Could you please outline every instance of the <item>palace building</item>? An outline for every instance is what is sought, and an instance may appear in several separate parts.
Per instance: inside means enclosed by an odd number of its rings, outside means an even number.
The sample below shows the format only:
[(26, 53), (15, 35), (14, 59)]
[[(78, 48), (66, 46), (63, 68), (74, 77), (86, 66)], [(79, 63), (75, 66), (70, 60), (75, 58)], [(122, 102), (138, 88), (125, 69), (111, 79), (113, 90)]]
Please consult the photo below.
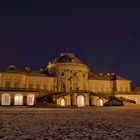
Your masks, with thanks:
[(124, 105), (129, 104), (140, 104), (140, 93), (136, 91), (132, 92), (131, 89), (131, 81), (126, 79), (119, 76), (114, 73), (96, 73), (91, 71), (89, 67), (76, 57), (75, 54), (68, 52), (62, 53), (59, 57), (49, 62), (49, 63), (46, 67), (41, 69), (37, 71), (33, 70), (29, 67), (25, 67), (24, 69), (18, 69), (15, 65), (11, 65), (8, 67), (0, 71), (0, 106), (20, 106), (24, 105), (29, 106), (34, 106), (40, 104), (45, 104), (47, 105), (52, 104), (59, 107), (68, 107), (75, 106), (79, 107), (94, 106), (102, 106), (115, 100), (117, 102), (122, 102)]

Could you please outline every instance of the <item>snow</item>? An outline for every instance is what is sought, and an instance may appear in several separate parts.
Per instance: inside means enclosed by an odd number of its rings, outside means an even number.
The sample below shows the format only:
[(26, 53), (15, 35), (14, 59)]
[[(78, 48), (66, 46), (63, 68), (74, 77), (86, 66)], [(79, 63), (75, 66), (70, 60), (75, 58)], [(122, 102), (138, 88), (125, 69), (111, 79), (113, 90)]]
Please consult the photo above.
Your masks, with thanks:
[(66, 109), (68, 108), (61, 109), (57, 108), (53, 109), (42, 108), (10, 107), (0, 107), (0, 140), (79, 140), (77, 139), (84, 140), (140, 140), (140, 106), (128, 106), (124, 107), (98, 107), (82, 108), (78, 108)]

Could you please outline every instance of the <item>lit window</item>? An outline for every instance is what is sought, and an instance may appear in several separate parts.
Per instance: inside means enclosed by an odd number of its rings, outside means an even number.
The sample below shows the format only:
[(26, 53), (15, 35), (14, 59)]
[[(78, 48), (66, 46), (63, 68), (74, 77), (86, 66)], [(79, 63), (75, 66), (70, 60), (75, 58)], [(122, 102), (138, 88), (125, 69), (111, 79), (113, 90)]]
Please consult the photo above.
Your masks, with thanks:
[(11, 101), (11, 98), (10, 94), (5, 93), (3, 94), (2, 95), (1, 104), (4, 105), (10, 105)]
[(66, 106), (66, 100), (65, 99), (61, 99), (60, 103), (61, 101), (61, 105), (62, 107)]
[(34, 105), (34, 102), (35, 98), (33, 94), (28, 94), (27, 97), (27, 105)]
[(103, 99), (98, 99), (97, 102), (97, 106), (103, 106), (104, 102), (103, 103)]
[(77, 106), (80, 107), (84, 107), (85, 105), (85, 100), (84, 96), (80, 95), (77, 97)]
[(23, 105), (23, 95), (21, 94), (17, 94), (15, 95), (14, 104), (17, 105)]

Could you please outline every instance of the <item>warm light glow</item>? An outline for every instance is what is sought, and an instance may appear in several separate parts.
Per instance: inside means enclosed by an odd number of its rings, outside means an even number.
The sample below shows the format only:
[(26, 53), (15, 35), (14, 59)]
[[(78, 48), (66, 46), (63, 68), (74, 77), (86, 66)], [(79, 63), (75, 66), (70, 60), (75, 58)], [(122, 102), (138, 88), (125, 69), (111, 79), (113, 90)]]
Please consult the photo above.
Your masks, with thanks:
[(85, 100), (84, 96), (80, 95), (77, 97), (77, 106), (80, 107), (84, 107), (85, 105)]
[(97, 106), (103, 106), (103, 99), (98, 99), (97, 102)]
[(34, 105), (34, 99), (35, 99), (33, 94), (29, 94), (28, 96), (27, 94), (27, 105)]
[(17, 94), (16, 93), (15, 98), (14, 102), (15, 100), (14, 104), (17, 105), (23, 105), (23, 95), (21, 94)]
[(62, 107), (66, 106), (66, 100), (65, 99), (61, 99), (61, 106), (64, 106)]
[(11, 101), (11, 97), (10, 94), (6, 93), (4, 93), (3, 95), (2, 93), (2, 98), (1, 102), (3, 102), (0, 104), (5, 105), (10, 105)]

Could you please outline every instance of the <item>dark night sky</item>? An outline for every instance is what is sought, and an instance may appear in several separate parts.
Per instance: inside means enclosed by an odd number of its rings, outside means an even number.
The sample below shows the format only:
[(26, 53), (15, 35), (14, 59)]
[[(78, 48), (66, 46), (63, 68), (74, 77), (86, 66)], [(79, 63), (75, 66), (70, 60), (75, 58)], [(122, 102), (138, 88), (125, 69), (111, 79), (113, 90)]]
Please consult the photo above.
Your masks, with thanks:
[(58, 0), (45, 0), (43, 1), (39, 0), (25, 1), (19, 0), (15, 1), (9, 0), (10, 1), (5, 0), (0, 2), (0, 67), (4, 67), (10, 64), (15, 64), (20, 67), (31, 66), (36, 69), (47, 65), (49, 60), (53, 59), (59, 55), (59, 53), (64, 52), (68, 48), (86, 63), (92, 70), (100, 72), (114, 72), (124, 77), (133, 81), (133, 86), (140, 83), (140, 2), (133, 0), (113, 0), (109, 1), (105, 0), (66, 0), (62, 1)]

